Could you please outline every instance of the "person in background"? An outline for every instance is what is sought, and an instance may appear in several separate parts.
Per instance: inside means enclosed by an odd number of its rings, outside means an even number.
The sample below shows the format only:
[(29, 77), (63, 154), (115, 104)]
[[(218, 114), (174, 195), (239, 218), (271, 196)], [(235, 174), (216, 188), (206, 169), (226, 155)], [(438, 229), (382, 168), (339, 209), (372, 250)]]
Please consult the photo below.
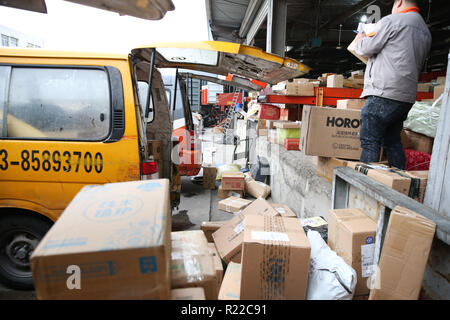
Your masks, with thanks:
[(375, 31), (369, 34), (359, 33), (356, 37), (355, 53), (369, 58), (365, 71), (364, 88), (361, 96), (367, 99), (361, 113), (361, 123), (360, 138), (362, 151), (360, 161), (366, 163), (379, 161), (381, 145), (385, 148), (388, 160), (390, 166), (401, 169), (405, 169), (405, 155), (400, 136), (403, 125), (412, 106), (416, 101), (418, 78), (431, 47), (431, 34), (419, 11), (417, 0), (395, 0), (393, 6), (391, 14), (381, 19), (375, 26)]

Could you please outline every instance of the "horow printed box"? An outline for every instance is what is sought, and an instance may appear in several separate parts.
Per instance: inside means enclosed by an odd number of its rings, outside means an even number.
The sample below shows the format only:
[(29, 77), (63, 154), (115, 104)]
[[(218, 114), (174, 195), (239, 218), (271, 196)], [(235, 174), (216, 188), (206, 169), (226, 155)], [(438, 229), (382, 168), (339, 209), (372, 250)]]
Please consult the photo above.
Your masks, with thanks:
[[(171, 219), (169, 192), (169, 181), (165, 179), (114, 183), (97, 186), (86, 186), (77, 194), (39, 244), (31, 256), (31, 269), (38, 299), (170, 299), (170, 272), (171, 250), (170, 241)], [(73, 278), (68, 279), (71, 274), (67, 272), (69, 266), (74, 266)]]

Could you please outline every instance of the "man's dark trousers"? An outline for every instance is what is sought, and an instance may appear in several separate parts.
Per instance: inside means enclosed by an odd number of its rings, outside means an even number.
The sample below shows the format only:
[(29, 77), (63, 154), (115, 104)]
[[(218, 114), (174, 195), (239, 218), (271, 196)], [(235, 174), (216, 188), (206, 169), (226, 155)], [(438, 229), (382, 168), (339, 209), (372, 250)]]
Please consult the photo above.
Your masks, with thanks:
[(403, 124), (413, 104), (375, 96), (368, 96), (361, 113), (362, 124), (361, 125), (360, 136), (362, 151), (360, 161), (365, 163), (378, 162), (380, 157), (380, 151), (382, 145), (387, 155), (389, 165), (401, 169), (405, 169), (405, 155), (401, 140), (401, 132)]

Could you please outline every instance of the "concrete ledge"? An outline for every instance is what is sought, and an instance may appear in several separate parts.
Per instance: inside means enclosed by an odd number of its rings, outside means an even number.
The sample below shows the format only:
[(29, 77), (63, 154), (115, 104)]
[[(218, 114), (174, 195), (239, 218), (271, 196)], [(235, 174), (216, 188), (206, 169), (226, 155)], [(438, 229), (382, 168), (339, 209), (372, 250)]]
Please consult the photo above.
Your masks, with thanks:
[(331, 209), (331, 183), (320, 177), (316, 173), (316, 169), (312, 162), (312, 157), (304, 155), (302, 152), (292, 150), (288, 151), (281, 145), (269, 143), (266, 136), (257, 137), (255, 154), (267, 158), (270, 165), (270, 185), (272, 189), (271, 195), (273, 202), (286, 204), (301, 218), (316, 216), (322, 216), (327, 219), (329, 209)]

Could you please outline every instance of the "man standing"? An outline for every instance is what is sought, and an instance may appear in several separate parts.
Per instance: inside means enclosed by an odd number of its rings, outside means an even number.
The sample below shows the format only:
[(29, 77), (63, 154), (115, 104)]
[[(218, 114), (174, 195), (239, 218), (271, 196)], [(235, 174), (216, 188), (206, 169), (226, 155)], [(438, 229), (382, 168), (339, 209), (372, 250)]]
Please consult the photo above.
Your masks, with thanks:
[(418, 78), (431, 46), (431, 34), (419, 12), (417, 0), (395, 0), (391, 14), (383, 18), (376, 24), (375, 31), (369, 34), (359, 33), (356, 38), (355, 53), (369, 58), (365, 71), (364, 88), (361, 97), (366, 97), (366, 102), (361, 113), (362, 123), (360, 133), (362, 152), (360, 160), (366, 163), (379, 161), (381, 145), (386, 150), (389, 165), (401, 169), (405, 169), (405, 155), (400, 137), (403, 124), (412, 106), (416, 101)]

